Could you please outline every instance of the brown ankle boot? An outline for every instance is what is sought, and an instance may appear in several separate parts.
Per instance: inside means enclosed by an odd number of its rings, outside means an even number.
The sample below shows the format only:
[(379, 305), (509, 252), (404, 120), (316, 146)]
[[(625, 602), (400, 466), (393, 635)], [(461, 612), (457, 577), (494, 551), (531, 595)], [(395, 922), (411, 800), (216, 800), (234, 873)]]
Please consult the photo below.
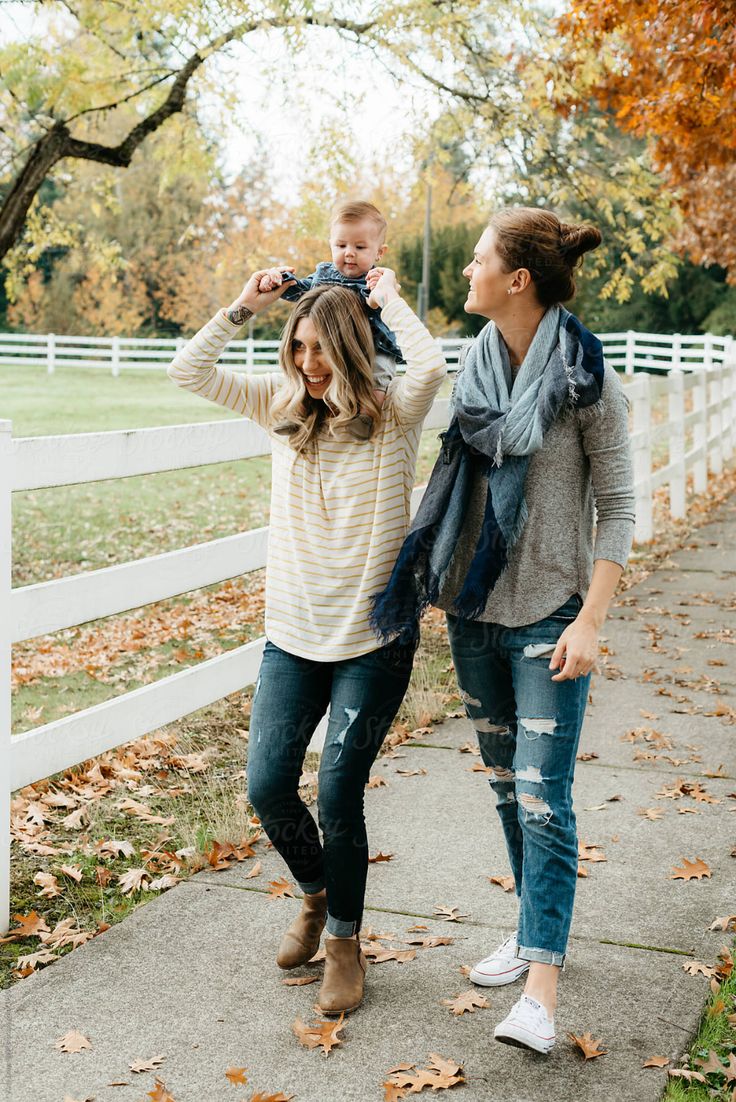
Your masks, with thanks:
[(356, 937), (348, 939), (328, 938), (325, 943), (326, 955), (324, 977), (316, 1002), (325, 1015), (338, 1014), (356, 1009), (362, 1001), (367, 963)]
[(300, 913), (284, 934), (281, 940), (276, 960), (281, 969), (291, 969), (309, 961), (319, 948), (320, 937), (326, 921), (327, 901), (325, 893), (318, 895), (304, 895)]

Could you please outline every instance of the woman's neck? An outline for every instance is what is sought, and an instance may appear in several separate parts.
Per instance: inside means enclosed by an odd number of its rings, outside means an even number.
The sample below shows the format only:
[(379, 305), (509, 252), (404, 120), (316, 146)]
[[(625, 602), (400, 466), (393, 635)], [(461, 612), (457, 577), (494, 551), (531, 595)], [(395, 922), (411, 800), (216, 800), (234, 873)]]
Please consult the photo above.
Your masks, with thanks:
[(521, 309), (517, 307), (512, 307), (501, 316), (497, 316), (493, 319), (508, 350), (513, 373), (516, 374), (524, 359), (530, 347), (540, 323), (548, 308), (539, 306), (534, 306)]

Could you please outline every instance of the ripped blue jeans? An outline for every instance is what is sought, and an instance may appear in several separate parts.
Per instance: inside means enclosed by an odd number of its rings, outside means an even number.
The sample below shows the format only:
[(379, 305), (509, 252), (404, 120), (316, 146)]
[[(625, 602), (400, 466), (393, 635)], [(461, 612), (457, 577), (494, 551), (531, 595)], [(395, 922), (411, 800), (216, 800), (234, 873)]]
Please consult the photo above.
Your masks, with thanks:
[[(313, 893), (326, 888), (328, 906), (327, 931), (342, 938), (357, 933), (361, 925), (368, 864), (368, 850), (363, 801), (370, 770), (406, 692), (411, 675), (415, 646), (391, 643), (362, 656), (337, 662), (320, 662), (295, 656), (267, 641), (252, 707), (248, 752), (248, 795), (267, 835), (284, 860), (303, 893)], [(322, 842), (313, 816), (298, 794), (304, 756), (312, 735), (329, 705), (330, 717), (319, 769), (318, 816)]]
[(591, 675), (555, 683), (549, 664), (552, 651), (564, 629), (576, 618), (582, 603), (577, 593), (547, 618), (516, 629), (447, 615), (448, 629), (454, 664), (467, 713), (475, 728), (483, 761), (492, 771), (488, 778), (494, 790), (520, 906), (517, 957), (557, 965), (564, 964), (577, 880), (578, 852), (575, 815), (572, 806), (573, 775)]

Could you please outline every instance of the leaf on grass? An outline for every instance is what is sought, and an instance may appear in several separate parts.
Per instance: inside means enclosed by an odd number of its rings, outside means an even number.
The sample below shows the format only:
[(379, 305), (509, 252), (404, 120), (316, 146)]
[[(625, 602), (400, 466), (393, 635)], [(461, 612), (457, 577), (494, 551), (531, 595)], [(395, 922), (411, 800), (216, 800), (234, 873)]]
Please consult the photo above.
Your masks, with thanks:
[(709, 1049), (706, 1058), (695, 1058), (693, 1061), (701, 1072), (706, 1075), (711, 1074), (717, 1074), (724, 1075), (727, 1070), (722, 1063), (715, 1050)]
[(574, 1045), (578, 1047), (583, 1054), (586, 1061), (606, 1054), (608, 1050), (601, 1047), (602, 1039), (594, 1039), (591, 1033), (587, 1031), (580, 1035), (577, 1035), (572, 1032), (568, 1033), (568, 1037)]
[(673, 874), (668, 878), (686, 880), (697, 879), (699, 880), (705, 877), (710, 878), (712, 874), (708, 865), (701, 859), (697, 858), (694, 863), (682, 857), (683, 867), (673, 867)]
[(132, 799), (128, 798), (118, 803), (117, 808), (128, 815), (138, 817), (144, 821), (150, 823), (168, 826), (175, 822), (175, 817), (166, 817), (155, 814), (151, 808)]
[(461, 914), (457, 907), (436, 906), (433, 913), (445, 921), (452, 922), (458, 922), (465, 918), (469, 918), (470, 914)]
[(665, 1056), (657, 1055), (650, 1057), (642, 1063), (642, 1068), (652, 1067), (659, 1068), (663, 1068), (670, 1063), (670, 1059)]
[(510, 892), (514, 890), (515, 886), (515, 881), (513, 876), (491, 876), (487, 878), (490, 882), (490, 883), (501, 887), (504, 892)]
[(317, 981), (320, 977), (317, 975), (306, 975), (308, 976), (294, 977), (288, 977), (282, 980), (282, 985), (287, 986), (305, 986)]
[(386, 862), (393, 860), (395, 855), (392, 853), (385, 853), (380, 850), (377, 854), (368, 858), (369, 863), (373, 863)]
[(147, 890), (152, 891), (164, 891), (169, 889), (179, 883), (181, 878), (171, 874), (167, 873), (158, 878), (152, 880), (148, 886)]
[(225, 1075), (229, 1082), (235, 1085), (243, 1085), (247, 1083), (246, 1068), (233, 1068), (226, 1069)]
[(92, 939), (95, 935), (93, 931), (82, 931), (77, 927), (73, 918), (68, 918), (58, 923), (53, 930), (41, 935), (41, 939), (46, 946), (53, 948), (60, 948), (68, 944), (77, 947)]
[(58, 1050), (65, 1053), (77, 1053), (92, 1047), (91, 1042), (77, 1030), (72, 1030), (54, 1043), (54, 1047)]
[(138, 1060), (129, 1064), (130, 1070), (134, 1073), (143, 1073), (153, 1071), (158, 1066), (165, 1061), (165, 1055), (160, 1055), (154, 1057), (149, 1060)]
[(696, 975), (701, 974), (709, 978), (716, 974), (716, 968), (707, 965), (702, 962), (695, 960), (688, 960), (683, 963), (682, 967), (685, 972), (690, 975)]
[(95, 848), (98, 855), (109, 855), (115, 857), (122, 855), (129, 857), (134, 855), (135, 851), (135, 846), (129, 841), (122, 841), (114, 839), (109, 839), (105, 841), (97, 844)]
[(62, 865), (59, 871), (73, 880), (78, 883), (82, 881), (82, 871), (78, 866), (66, 865)]
[(46, 964), (58, 959), (58, 956), (45, 948), (34, 953), (19, 956), (16, 961), (16, 970), (20, 973), (27, 975), (32, 971), (40, 964)]
[(458, 1016), (468, 1013), (473, 1013), (479, 1008), (488, 1008), (490, 1005), (487, 999), (473, 990), (470, 990), (449, 999), (442, 999), (441, 1003), (449, 1008), (453, 1015)]
[(136, 891), (147, 890), (149, 886), (148, 871), (144, 868), (134, 868), (128, 870), (118, 876), (118, 882), (121, 891), (125, 896)]
[(13, 920), (19, 924), (16, 930), (11, 931), (11, 937), (6, 940), (35, 936), (39, 936), (50, 931), (45, 919), (33, 910), (28, 915), (18, 914), (13, 915)]
[(268, 898), (273, 899), (284, 898), (288, 897), (295, 898), (293, 890), (294, 884), (290, 883), (284, 878), (280, 878), (269, 882), (269, 891)]
[(699, 1082), (706, 1083), (705, 1077), (702, 1073), (687, 1069), (668, 1069), (668, 1076), (675, 1078), (683, 1078), (690, 1082), (694, 1081)]
[(294, 1022), (292, 1028), (299, 1041), (306, 1047), (310, 1049), (321, 1048), (324, 1056), (328, 1056), (333, 1047), (342, 1043), (344, 1039), (338, 1035), (344, 1027), (344, 1013), (342, 1013), (338, 1021), (317, 1021), (308, 1026), (300, 1018)]
[(55, 876), (49, 873), (39, 872), (34, 875), (33, 880), (35, 884), (42, 888), (38, 894), (43, 897), (49, 898), (53, 898), (61, 895), (62, 893)]

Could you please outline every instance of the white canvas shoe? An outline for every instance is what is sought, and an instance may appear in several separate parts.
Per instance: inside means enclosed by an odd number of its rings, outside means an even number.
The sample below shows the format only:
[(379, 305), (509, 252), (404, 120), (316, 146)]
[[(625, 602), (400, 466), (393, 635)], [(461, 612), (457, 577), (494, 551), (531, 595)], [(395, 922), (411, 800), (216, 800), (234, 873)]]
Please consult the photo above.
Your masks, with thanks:
[(488, 987), (505, 985), (513, 982), (526, 973), (529, 968), (529, 962), (515, 956), (517, 945), (517, 935), (516, 931), (496, 949), (494, 953), (480, 961), (471, 971), (469, 977), (472, 982), (481, 986)]
[(548, 1054), (554, 1046), (556, 1038), (553, 1018), (550, 1018), (544, 1006), (536, 1000), (526, 995), (522, 995), (505, 1019), (495, 1027), (494, 1038), (503, 1043), (533, 1050), (543, 1054)]

